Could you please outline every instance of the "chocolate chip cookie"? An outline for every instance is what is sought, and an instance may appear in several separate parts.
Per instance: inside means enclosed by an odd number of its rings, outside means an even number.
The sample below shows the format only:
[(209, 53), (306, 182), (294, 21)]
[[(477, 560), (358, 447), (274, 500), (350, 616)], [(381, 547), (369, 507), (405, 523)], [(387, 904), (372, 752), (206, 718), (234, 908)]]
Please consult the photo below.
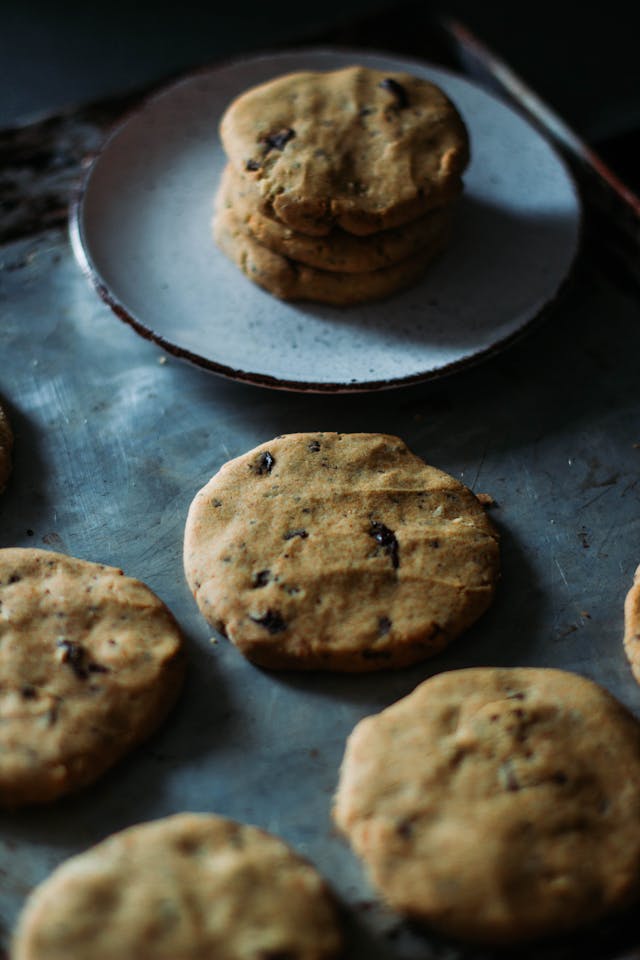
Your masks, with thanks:
[(129, 828), (62, 864), (29, 898), (14, 935), (12, 960), (116, 960), (201, 960), (206, 957), (225, 960), (331, 960), (341, 951), (341, 936), (332, 896), (316, 870), (276, 837), (261, 830), (213, 815), (181, 814)]
[(473, 668), (437, 675), (387, 709), (360, 722), (348, 739), (335, 801), (334, 819), (368, 869), (372, 883), (392, 908), (455, 937), (479, 942), (508, 943), (572, 930), (636, 900), (640, 892), (640, 724), (618, 701), (590, 680), (559, 670)]
[(303, 433), (278, 437), (223, 465), (191, 503), (185, 530), (184, 559), (186, 577), (202, 614), (251, 660), (265, 667), (367, 671), (407, 665), (435, 654), (478, 619), (493, 599), (499, 564), (498, 536), (476, 497), (457, 480), (421, 461), (396, 437), (372, 434)]
[(0, 551), (0, 807), (47, 802), (92, 782), (124, 754), (151, 733), (167, 715), (180, 689), (184, 671), (181, 633), (170, 611), (148, 587), (114, 568), (43, 550), (11, 548)]
[(441, 89), (426, 80), (403, 72), (386, 73), (357, 65), (330, 72), (302, 72), (284, 75), (246, 91), (232, 102), (221, 120), (220, 133), (226, 154), (237, 171), (254, 179), (266, 210), (296, 231), (313, 235), (325, 235), (336, 225), (359, 236), (402, 225), (437, 207), (446, 205), (461, 192), (461, 177), (469, 158), (469, 136), (459, 112)]
[(402, 226), (359, 238), (336, 227), (326, 236), (311, 236), (293, 230), (271, 215), (261, 212), (256, 188), (249, 178), (240, 174), (228, 163), (220, 184), (218, 209), (232, 209), (240, 226), (257, 243), (290, 260), (324, 271), (354, 273), (368, 273), (386, 268), (419, 253), (424, 247), (445, 246), (452, 215), (449, 207), (441, 207)]

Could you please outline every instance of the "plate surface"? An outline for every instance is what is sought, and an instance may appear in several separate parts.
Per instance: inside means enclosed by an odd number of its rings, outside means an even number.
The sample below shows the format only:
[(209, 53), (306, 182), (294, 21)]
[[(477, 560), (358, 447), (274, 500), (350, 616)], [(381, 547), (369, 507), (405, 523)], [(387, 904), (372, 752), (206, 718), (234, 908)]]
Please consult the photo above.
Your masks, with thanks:
[[(228, 377), (291, 390), (336, 392), (379, 389), (431, 378), (453, 370), (503, 346), (537, 316), (557, 292), (575, 257), (579, 239), (580, 207), (575, 187), (562, 161), (544, 138), (516, 112), (467, 80), (421, 62), (361, 52), (309, 49), (248, 59), (191, 75), (149, 99), (114, 131), (89, 170), (71, 218), (71, 236), (76, 257), (100, 293), (120, 317), (171, 352)], [(454, 100), (470, 131), (472, 156), (451, 245), (418, 285), (381, 302), (347, 308), (279, 301), (250, 282), (215, 246), (211, 234), (213, 198), (225, 158), (218, 136), (218, 122), (232, 98), (250, 86), (294, 69), (329, 70), (356, 63), (383, 70), (405, 70), (434, 81)]]

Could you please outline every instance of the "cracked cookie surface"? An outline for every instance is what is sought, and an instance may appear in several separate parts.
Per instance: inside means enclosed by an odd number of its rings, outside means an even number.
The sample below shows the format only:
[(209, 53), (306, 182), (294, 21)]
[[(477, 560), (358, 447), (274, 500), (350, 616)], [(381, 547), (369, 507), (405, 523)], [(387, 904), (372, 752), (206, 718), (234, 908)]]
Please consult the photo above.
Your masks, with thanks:
[(94, 780), (157, 727), (175, 701), (183, 678), (182, 635), (169, 609), (147, 586), (114, 568), (39, 549), (6, 548), (0, 554), (0, 806), (10, 807), (51, 801)]
[(334, 807), (334, 820), (364, 862), (374, 885), (392, 908), (455, 937), (489, 943), (506, 943), (570, 931), (640, 897), (640, 724), (618, 701), (592, 681), (568, 672), (539, 668), (472, 668), (437, 675), (387, 709), (358, 723), (347, 742)]
[(12, 953), (14, 960), (108, 960), (119, 957), (140, 960), (201, 960), (205, 957), (228, 960), (328, 960), (338, 955), (342, 941), (333, 899), (316, 869), (278, 838), (262, 830), (213, 815), (184, 813), (126, 829), (61, 865), (30, 897), (17, 926)]
[(220, 131), (225, 152), (237, 171), (253, 179), (266, 209), (291, 228), (312, 235), (325, 235), (335, 225), (359, 236), (398, 226), (452, 200), (461, 190), (461, 177), (470, 156), (467, 130), (455, 106), (435, 84), (406, 73), (387, 73), (357, 66), (330, 72), (300, 72), (279, 77), (246, 91), (232, 102), (221, 120)]
[(184, 560), (186, 577), (201, 613), (251, 660), (265, 667), (365, 671), (404, 666), (437, 653), (485, 612), (493, 597), (499, 564), (498, 536), (476, 497), (457, 480), (421, 461), (396, 437), (374, 434), (305, 433), (280, 436), (225, 464), (192, 501), (185, 529)]

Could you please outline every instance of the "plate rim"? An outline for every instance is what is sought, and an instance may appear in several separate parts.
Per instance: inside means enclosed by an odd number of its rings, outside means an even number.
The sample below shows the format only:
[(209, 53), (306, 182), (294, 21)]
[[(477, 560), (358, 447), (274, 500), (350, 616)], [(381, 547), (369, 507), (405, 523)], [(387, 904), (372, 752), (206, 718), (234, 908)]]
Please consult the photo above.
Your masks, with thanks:
[[(352, 47), (306, 45), (292, 50), (286, 48), (258, 51), (247, 57), (231, 57), (187, 71), (152, 89), (108, 127), (100, 146), (83, 159), (84, 169), (69, 198), (68, 232), (73, 254), (84, 275), (101, 299), (117, 317), (143, 338), (156, 344), (172, 356), (226, 379), (264, 388), (300, 393), (331, 394), (355, 394), (402, 388), (440, 379), (477, 365), (508, 348), (541, 322), (564, 296), (573, 279), (584, 241), (584, 210), (577, 184), (567, 160), (549, 136), (513, 105), (462, 73), (429, 61), (384, 50)], [(181, 86), (194, 82), (200, 77), (251, 63), (304, 55), (323, 56), (379, 57), (395, 61), (399, 66), (432, 69), (478, 89), (524, 121), (546, 144), (564, 172), (575, 202), (576, 218), (575, 242), (565, 272), (543, 301), (532, 307), (533, 312), (517, 328), (481, 350), (431, 369), (398, 377), (353, 382), (296, 380), (238, 368), (211, 359), (173, 342), (155, 331), (125, 307), (109, 288), (89, 255), (82, 222), (83, 205), (94, 169), (111, 144), (125, 127), (149, 106)]]

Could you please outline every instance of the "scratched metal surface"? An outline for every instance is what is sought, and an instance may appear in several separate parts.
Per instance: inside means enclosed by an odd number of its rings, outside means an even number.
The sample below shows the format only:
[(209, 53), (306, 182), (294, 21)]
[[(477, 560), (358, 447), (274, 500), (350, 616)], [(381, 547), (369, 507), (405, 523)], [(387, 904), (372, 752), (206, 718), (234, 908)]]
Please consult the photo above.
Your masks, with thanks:
[[(353, 856), (332, 829), (329, 812), (345, 738), (360, 717), (384, 707), (437, 671), (470, 665), (551, 665), (587, 674), (605, 685), (640, 715), (640, 690), (632, 679), (621, 648), (623, 598), (640, 558), (640, 397), (637, 364), (640, 348), (637, 300), (603, 275), (590, 254), (584, 254), (572, 283), (548, 317), (508, 351), (471, 370), (430, 384), (374, 395), (343, 397), (289, 395), (226, 381), (166, 356), (119, 321), (99, 300), (73, 261), (64, 227), (38, 232), (33, 225), (0, 247), (0, 394), (10, 413), (16, 436), (14, 477), (0, 501), (0, 545), (47, 547), (120, 567), (149, 584), (172, 609), (186, 632), (191, 664), (185, 695), (163, 729), (92, 788), (49, 808), (0, 815), (0, 945), (4, 948), (27, 891), (63, 859), (126, 825), (182, 810), (214, 811), (271, 829), (313, 860), (345, 903), (350, 955), (355, 960), (435, 960), (488, 957), (488, 951), (465, 950), (406, 927), (378, 905)], [(249, 665), (224, 639), (211, 644), (211, 632), (198, 613), (182, 577), (181, 546), (186, 511), (193, 495), (224, 461), (277, 434), (315, 429), (395, 432), (425, 459), (496, 499), (492, 515), (503, 536), (503, 577), (495, 605), (482, 621), (443, 655), (410, 670), (371, 676), (291, 675), (263, 672)], [(516, 951), (514, 957), (632, 957), (637, 936), (634, 916), (574, 940)]]

